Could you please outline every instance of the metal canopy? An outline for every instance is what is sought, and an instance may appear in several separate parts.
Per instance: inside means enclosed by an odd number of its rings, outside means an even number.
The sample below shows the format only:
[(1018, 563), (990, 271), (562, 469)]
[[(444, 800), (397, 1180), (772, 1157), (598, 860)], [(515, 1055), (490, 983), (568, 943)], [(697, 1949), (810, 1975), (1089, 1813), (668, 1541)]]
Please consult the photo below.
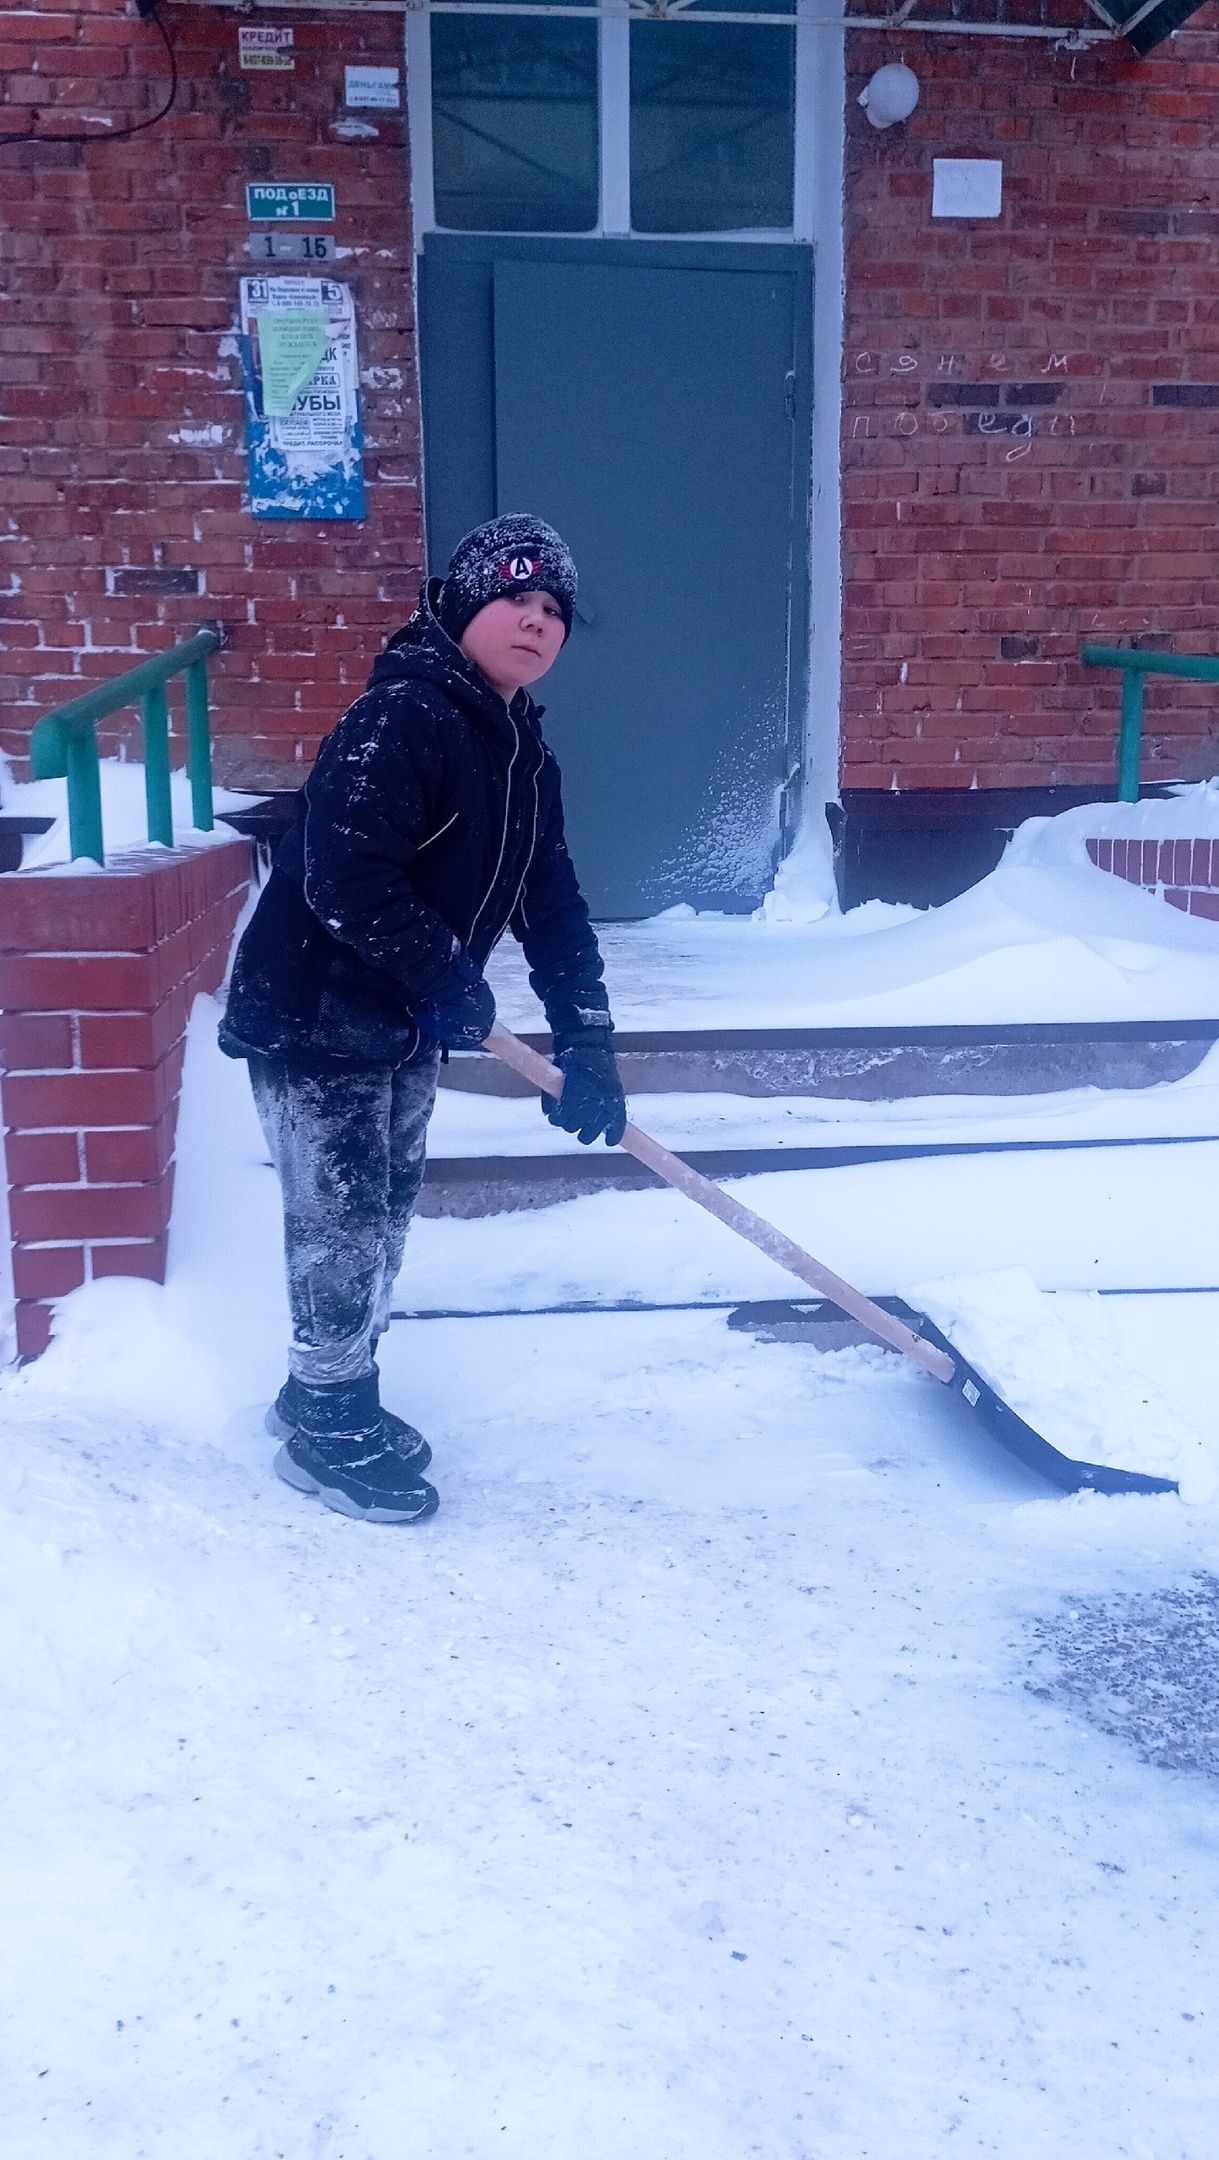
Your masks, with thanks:
[(740, 0), (171, 0), (171, 4), (230, 8), (245, 15), (269, 10), (282, 16), (301, 11), (329, 13), (463, 13), (555, 17), (617, 17), (699, 23), (728, 22), (936, 34), (1044, 40), (1072, 49), (1122, 39), (1143, 56), (1161, 43), (1203, 6), (1206, 0), (902, 0), (887, 9), (855, 12), (849, 0), (840, 8), (830, 0)]
[(430, 12), (474, 12), (558, 14), (627, 12), (633, 19), (776, 23), (801, 21), (826, 27), (839, 21), (845, 29), (887, 29), (911, 32), (1043, 39), (1078, 47), (1121, 37), (1144, 55), (1185, 22), (1206, 0), (929, 0), (897, 0), (882, 12), (866, 12), (847, 3), (840, 14), (822, 0), (734, 0), (691, 0), (611, 0), (608, 8), (604, 0), (403, 0), (407, 8), (427, 7)]
[[(1125, 34), (1125, 25), (1098, 0), (894, 0), (890, 6), (873, 8), (847, 0), (837, 7), (834, 0), (382, 0), (382, 4), (399, 4), (408, 12), (541, 16), (608, 16), (675, 24), (725, 23), (822, 28), (1042, 40), (1075, 49), (1116, 40)], [(1173, 0), (1129, 0), (1129, 16), (1140, 23), (1149, 10)], [(379, 0), (347, 0), (347, 4), (377, 5)]]
[(1143, 56), (1168, 37), (1204, 4), (1204, 0), (1093, 0), (1096, 12), (1122, 35)]

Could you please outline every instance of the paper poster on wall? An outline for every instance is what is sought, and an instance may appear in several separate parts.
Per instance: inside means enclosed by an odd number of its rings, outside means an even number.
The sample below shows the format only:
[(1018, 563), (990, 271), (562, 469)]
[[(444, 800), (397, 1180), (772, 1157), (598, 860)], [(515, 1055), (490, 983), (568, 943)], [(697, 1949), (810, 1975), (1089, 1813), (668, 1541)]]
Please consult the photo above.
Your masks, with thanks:
[(400, 78), (398, 67), (353, 65), (347, 65), (345, 69), (345, 103), (348, 109), (400, 109)]
[(328, 521), (364, 518), (365, 500), (354, 308), (349, 288), (333, 280), (290, 277), (248, 277), (241, 281), (241, 338), (251, 512), (258, 518)]
[(295, 65), (294, 50), (294, 31), (292, 27), (241, 26), (238, 31), (239, 49), (239, 63), (242, 70), (293, 71)]

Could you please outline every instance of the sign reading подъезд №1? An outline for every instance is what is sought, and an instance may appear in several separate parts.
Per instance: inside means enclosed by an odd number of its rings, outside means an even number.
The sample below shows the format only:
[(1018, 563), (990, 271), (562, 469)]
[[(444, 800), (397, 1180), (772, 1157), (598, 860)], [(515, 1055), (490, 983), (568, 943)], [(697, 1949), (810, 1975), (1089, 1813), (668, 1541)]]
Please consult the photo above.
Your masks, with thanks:
[(354, 307), (349, 287), (333, 280), (288, 276), (241, 279), (241, 343), (251, 513), (257, 518), (329, 521), (362, 519), (366, 514)]
[(247, 183), (245, 187), (247, 218), (250, 222), (334, 222), (336, 212), (334, 183), (292, 181), (291, 182)]

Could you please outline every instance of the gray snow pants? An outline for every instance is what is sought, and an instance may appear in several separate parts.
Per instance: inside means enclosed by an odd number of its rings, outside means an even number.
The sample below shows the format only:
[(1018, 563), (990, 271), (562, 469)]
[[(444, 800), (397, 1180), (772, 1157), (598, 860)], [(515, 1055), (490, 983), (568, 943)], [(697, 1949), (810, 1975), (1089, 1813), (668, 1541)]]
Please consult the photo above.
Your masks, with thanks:
[(300, 1061), (250, 1056), (248, 1063), (256, 1107), (282, 1189), (285, 1259), (293, 1335), (288, 1361), (293, 1377), (311, 1387), (333, 1386), (372, 1374), (376, 1341), (388, 1323), (390, 1295), (402, 1261), (405, 1238), (424, 1172), (426, 1132), (438, 1084), (439, 1048), (425, 1060), (405, 1068), (321, 1069)]

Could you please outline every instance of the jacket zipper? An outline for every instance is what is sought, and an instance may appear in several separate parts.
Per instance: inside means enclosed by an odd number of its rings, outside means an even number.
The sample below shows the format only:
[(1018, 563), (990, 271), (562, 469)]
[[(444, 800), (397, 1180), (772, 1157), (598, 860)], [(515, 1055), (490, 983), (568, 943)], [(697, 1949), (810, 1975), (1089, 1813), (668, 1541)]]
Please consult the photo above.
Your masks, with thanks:
[(520, 749), (520, 734), (518, 726), (510, 711), (506, 706), (514, 735), (514, 746), (506, 777), (504, 820), (499, 853), (489, 886), (472, 920), (466, 943), (468, 947), (472, 941), (477, 924), (492, 894), (504, 859), (511, 812), (511, 796), (512, 774)]
[(534, 790), (533, 820), (530, 841), (525, 863), (512, 903), (496, 940), (496, 944), (506, 931), (521, 897), (536, 846), (540, 799), (540, 775), (544, 761), (544, 752), (541, 752), (533, 775)]
[(460, 811), (455, 811), (445, 824), (418, 846), (416, 850), (416, 855), (422, 851), (440, 837), (456, 822)]

